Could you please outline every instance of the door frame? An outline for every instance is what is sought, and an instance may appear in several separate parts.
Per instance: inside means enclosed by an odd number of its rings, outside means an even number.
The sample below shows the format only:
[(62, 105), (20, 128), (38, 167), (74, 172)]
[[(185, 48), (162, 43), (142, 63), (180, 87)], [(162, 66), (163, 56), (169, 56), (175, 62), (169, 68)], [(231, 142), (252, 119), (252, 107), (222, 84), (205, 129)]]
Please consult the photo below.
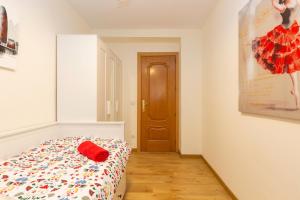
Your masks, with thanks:
[(142, 119), (141, 121), (142, 115), (142, 105), (141, 107), (142, 99), (142, 95), (141, 97), (142, 91), (142, 86), (141, 88), (142, 81), (141, 60), (142, 56), (175, 56), (176, 58), (176, 70), (175, 68), (176, 74), (176, 123), (175, 132), (176, 148), (176, 152), (179, 153), (180, 152), (179, 145), (180, 147), (179, 127), (180, 121), (179, 123), (180, 115), (180, 94), (180, 77), (179, 79), (180, 71), (180, 53), (178, 52), (138, 52), (137, 55), (138, 60), (137, 71), (137, 78), (138, 82), (137, 87), (138, 94), (137, 95), (137, 151), (141, 153), (141, 125)]

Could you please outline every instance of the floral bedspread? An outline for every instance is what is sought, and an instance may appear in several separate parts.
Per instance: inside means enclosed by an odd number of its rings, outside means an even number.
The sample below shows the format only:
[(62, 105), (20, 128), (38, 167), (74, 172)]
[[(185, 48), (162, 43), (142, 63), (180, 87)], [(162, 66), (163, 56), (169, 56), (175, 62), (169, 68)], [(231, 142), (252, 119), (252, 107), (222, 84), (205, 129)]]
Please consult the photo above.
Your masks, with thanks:
[[(112, 199), (123, 174), (130, 154), (130, 149), (126, 143), (120, 140), (112, 139), (105, 140), (97, 138), (76, 137), (68, 138), (47, 141), (39, 146), (21, 154), (18, 156), (6, 161), (0, 162), (0, 195), (22, 200), (29, 199), (35, 200), (40, 199), (53, 199), (66, 200), (70, 199), (91, 200), (97, 199), (102, 200), (110, 200)], [(110, 155), (107, 161), (101, 163), (97, 163), (86, 158), (78, 153), (77, 148), (80, 143), (89, 139), (109, 151)]]

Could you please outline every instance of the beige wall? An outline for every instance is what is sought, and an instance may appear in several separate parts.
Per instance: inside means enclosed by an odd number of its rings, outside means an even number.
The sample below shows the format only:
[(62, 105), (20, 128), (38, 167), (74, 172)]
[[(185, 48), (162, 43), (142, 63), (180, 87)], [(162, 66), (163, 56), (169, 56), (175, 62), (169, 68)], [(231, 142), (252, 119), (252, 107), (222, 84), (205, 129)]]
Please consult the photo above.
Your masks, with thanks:
[(56, 34), (61, 33), (85, 33), (90, 31), (89, 27), (65, 1), (59, 0), (1, 0), (0, 4), (6, 5), (11, 10), (18, 14), (20, 28), (19, 35), (19, 40), (20, 46), (19, 50), (18, 65), (16, 71), (10, 71), (0, 68), (0, 132), (36, 125), (55, 121), (55, 106), (56, 102), (55, 97), (56, 93), (55, 89), (56, 81), (55, 75), (56, 71)]
[(300, 128), (299, 122), (288, 121), (277, 119), (273, 119), (256, 116), (242, 115), (238, 110), (238, 12), (249, 0), (236, 0), (229, 2), (226, 0), (220, 0), (211, 16), (207, 18), (207, 22), (204, 28), (204, 42), (205, 57), (203, 90), (204, 92), (204, 124), (203, 153), (205, 157), (237, 196), (240, 200), (296, 200), (300, 199)]
[(126, 139), (131, 145), (132, 147), (137, 148), (137, 52), (180, 52), (180, 40), (175, 38), (176, 39), (168, 39), (160, 38), (162, 39), (152, 38), (106, 38), (104, 40), (108, 46), (110, 48), (119, 56), (122, 61), (123, 66), (124, 92), (124, 118), (126, 125), (126, 129), (125, 133)]
[(170, 30), (157, 30), (155, 29), (151, 30), (133, 29), (135, 30), (121, 29), (115, 30), (95, 30), (94, 32), (99, 34), (102, 37), (135, 37), (139, 38), (143, 37), (160, 38), (180, 38), (181, 42), (181, 60), (180, 83), (180, 99), (181, 103), (180, 108), (180, 135), (181, 145), (180, 149), (183, 154), (201, 154), (202, 146), (202, 125), (201, 121), (202, 115), (202, 95), (201, 91), (202, 87), (201, 75), (202, 69), (202, 43), (201, 30), (196, 29), (191, 30), (187, 29), (179, 30), (174, 29)]

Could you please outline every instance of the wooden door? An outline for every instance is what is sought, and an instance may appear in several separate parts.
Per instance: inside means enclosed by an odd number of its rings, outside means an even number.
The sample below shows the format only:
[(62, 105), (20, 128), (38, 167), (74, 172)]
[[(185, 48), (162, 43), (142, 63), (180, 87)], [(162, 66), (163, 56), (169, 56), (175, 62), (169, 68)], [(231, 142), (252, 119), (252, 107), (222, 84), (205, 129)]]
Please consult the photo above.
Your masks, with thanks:
[(140, 96), (140, 150), (144, 152), (176, 152), (176, 104), (176, 73), (177, 59), (176, 55), (165, 55), (161, 54), (159, 55), (140, 55), (140, 89), (141, 87)]

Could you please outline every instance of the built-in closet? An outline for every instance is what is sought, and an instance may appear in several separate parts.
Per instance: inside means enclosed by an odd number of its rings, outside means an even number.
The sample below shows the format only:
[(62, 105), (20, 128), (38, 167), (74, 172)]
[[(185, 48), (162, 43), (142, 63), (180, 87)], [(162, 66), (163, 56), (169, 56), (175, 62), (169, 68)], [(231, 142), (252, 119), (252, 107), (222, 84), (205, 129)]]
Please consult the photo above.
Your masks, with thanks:
[(105, 43), (100, 40), (98, 44), (99, 56), (98, 60), (100, 61), (98, 71), (98, 76), (101, 78), (98, 78), (98, 121), (119, 121), (123, 120), (122, 113), (123, 107), (123, 82), (122, 84), (123, 79), (122, 66), (122, 62), (118, 56), (110, 49), (106, 45)]
[(100, 39), (95, 35), (59, 35), (57, 38), (57, 120), (61, 122), (84, 122), (107, 121), (123, 121), (123, 87), (122, 62), (118, 56)]

